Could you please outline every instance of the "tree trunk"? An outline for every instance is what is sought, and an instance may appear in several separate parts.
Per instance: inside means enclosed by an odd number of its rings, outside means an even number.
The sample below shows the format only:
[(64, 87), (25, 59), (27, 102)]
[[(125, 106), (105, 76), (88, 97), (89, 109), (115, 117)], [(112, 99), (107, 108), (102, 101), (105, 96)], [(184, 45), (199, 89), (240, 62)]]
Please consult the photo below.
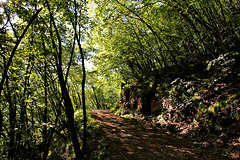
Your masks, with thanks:
[(14, 146), (15, 140), (15, 133), (14, 128), (15, 130), (16, 114), (16, 108), (14, 104), (13, 105), (13, 100), (9, 86), (8, 79), (7, 77), (6, 79), (7, 91), (8, 96), (7, 97), (9, 105), (10, 117), (9, 115), (10, 127), (9, 140), (10, 138), (9, 147), (8, 158), (10, 159), (14, 158), (15, 152), (15, 144)]
[[(82, 97), (83, 113), (83, 119), (84, 117), (83, 124), (83, 128), (84, 132), (83, 137), (83, 152), (87, 151), (86, 150), (87, 143), (86, 140), (86, 136), (87, 130), (86, 132), (87, 124), (87, 117), (86, 112), (85, 95), (85, 89), (86, 73), (85, 66), (84, 55), (83, 50), (81, 44), (81, 26), (82, 25), (78, 24), (77, 7), (77, 3), (76, 0), (74, 0), (75, 10), (74, 9), (75, 14), (74, 17), (75, 21), (73, 22), (71, 19), (75, 33), (76, 37), (77, 37), (77, 41), (80, 51), (82, 63), (83, 78), (82, 83)], [(78, 33), (77, 31), (77, 26), (79, 26), (78, 30), (80, 31)], [(81, 9), (80, 11), (80, 16), (81, 14)]]
[(94, 96), (96, 101), (97, 109), (103, 108), (102, 107), (98, 100), (95, 90), (95, 89), (92, 85), (93, 93), (94, 91)]
[[(47, 92), (48, 94), (47, 89), (47, 69), (46, 56), (45, 54), (44, 70), (44, 86), (45, 96), (44, 94), (45, 98), (44, 96), (45, 100), (45, 105), (43, 117), (43, 121), (46, 125), (47, 121), (47, 119), (48, 105), (47, 95), (48, 96)], [(44, 154), (43, 155), (43, 160), (46, 160), (47, 158), (48, 153), (47, 140), (48, 137), (47, 132), (47, 127), (48, 126), (44, 125), (43, 132), (43, 147), (44, 145), (43, 150)], [(44, 45), (44, 51), (45, 49), (45, 43)]]
[(78, 160), (82, 159), (83, 156), (78, 139), (78, 138), (74, 123), (74, 111), (70, 96), (69, 95), (66, 84), (67, 80), (64, 80), (63, 72), (62, 67), (62, 49), (61, 38), (59, 34), (57, 26), (56, 26), (54, 18), (52, 13), (50, 7), (48, 0), (46, 0), (47, 6), (50, 13), (50, 20), (52, 23), (50, 23), (50, 28), (52, 28), (52, 24), (55, 30), (57, 36), (58, 42), (58, 46), (56, 46), (56, 44), (53, 38), (53, 31), (50, 30), (50, 34), (52, 38), (53, 47), (55, 48), (55, 52), (54, 55), (56, 63), (57, 69), (57, 73), (59, 80), (61, 88), (62, 96), (64, 100), (65, 111), (68, 121), (68, 123), (71, 134), (72, 141), (76, 158)]

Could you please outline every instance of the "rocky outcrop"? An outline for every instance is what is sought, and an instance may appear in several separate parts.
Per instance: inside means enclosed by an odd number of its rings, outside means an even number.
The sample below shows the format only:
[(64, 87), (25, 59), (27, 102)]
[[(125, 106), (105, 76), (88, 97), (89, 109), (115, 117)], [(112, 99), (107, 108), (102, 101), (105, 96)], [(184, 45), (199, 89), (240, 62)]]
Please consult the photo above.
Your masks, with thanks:
[(121, 107), (125, 110), (129, 110), (136, 111), (142, 114), (147, 115), (152, 115), (156, 112), (161, 110), (162, 108), (162, 102), (161, 98), (159, 94), (155, 94), (155, 89), (150, 88), (148, 89), (140, 89), (136, 86), (132, 86), (128, 88), (125, 88), (122, 92), (122, 98), (118, 104), (116, 108), (117, 109), (119, 109)]

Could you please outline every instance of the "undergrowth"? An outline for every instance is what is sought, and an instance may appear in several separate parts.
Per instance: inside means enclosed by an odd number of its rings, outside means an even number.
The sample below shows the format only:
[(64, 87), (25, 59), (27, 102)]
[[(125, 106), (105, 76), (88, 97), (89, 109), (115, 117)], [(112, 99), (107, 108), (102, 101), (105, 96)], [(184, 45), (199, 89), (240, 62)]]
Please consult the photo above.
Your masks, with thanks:
[[(166, 82), (159, 83), (155, 95), (160, 105), (158, 109), (153, 112), (151, 116), (139, 119), (149, 122), (149, 118), (152, 125), (166, 130), (166, 131), (180, 136), (204, 139), (208, 139), (211, 143), (229, 148), (223, 153), (231, 157), (235, 149), (240, 146), (240, 72), (240, 68), (238, 64), (239, 60), (237, 59), (238, 53), (232, 54), (224, 54), (213, 60), (207, 62), (208, 64), (205, 70), (198, 71), (194, 74), (185, 76), (181, 75), (181, 78), (177, 78), (167, 84)], [(141, 115), (138, 110), (130, 110), (127, 108), (119, 107), (116, 113), (126, 118), (134, 119), (138, 119)]]
[[(87, 125), (87, 149), (85, 154), (84, 159), (89, 160), (101, 160), (105, 158), (107, 152), (106, 147), (103, 142), (102, 135), (102, 126), (97, 123), (91, 116), (90, 113), (87, 113), (87, 120), (88, 118)], [(49, 154), (49, 159), (59, 159), (63, 160), (74, 159), (75, 157), (74, 149), (72, 143), (70, 133), (67, 128), (63, 128), (59, 133), (55, 135), (53, 140), (52, 141)], [(78, 130), (79, 140), (80, 144), (82, 144), (83, 130), (83, 115), (82, 110), (77, 110), (74, 115), (76, 128)]]

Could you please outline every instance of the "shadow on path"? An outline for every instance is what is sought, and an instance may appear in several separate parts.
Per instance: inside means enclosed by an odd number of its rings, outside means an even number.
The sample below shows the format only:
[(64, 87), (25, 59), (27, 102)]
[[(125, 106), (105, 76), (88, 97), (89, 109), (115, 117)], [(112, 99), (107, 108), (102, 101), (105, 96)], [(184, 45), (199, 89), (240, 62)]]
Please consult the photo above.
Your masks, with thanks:
[(103, 126), (103, 134), (106, 139), (104, 143), (106, 143), (108, 147), (108, 158), (112, 160), (172, 160), (170, 159), (179, 160), (183, 159), (190, 160), (199, 159), (204, 160), (202, 159), (210, 160), (214, 159), (219, 160), (224, 158), (217, 155), (221, 155), (221, 153), (218, 154), (213, 152), (209, 149), (201, 149), (195, 144), (187, 140), (174, 138), (165, 133), (160, 130), (154, 129), (146, 126), (136, 121), (124, 119), (114, 114), (110, 111), (106, 110), (92, 110), (91, 113), (93, 118), (99, 123)]

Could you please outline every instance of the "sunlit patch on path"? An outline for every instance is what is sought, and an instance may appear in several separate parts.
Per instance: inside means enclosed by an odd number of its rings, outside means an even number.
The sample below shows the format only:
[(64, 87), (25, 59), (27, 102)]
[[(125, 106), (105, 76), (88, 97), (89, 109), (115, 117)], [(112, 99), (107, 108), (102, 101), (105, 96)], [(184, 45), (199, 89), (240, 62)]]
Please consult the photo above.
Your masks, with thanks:
[(143, 124), (135, 121), (129, 120), (124, 119), (114, 114), (110, 111), (106, 110), (91, 110), (92, 116), (95, 120), (103, 126), (104, 137), (106, 138), (105, 142), (108, 147), (108, 157), (112, 160), (161, 160), (168, 160), (175, 159), (173, 160), (182, 159), (204, 159), (208, 160), (217, 159), (225, 159), (219, 155), (222, 153), (215, 153), (209, 149), (204, 148), (200, 150), (200, 146), (193, 143), (186, 139), (176, 139), (161, 131), (153, 128), (144, 126)]

